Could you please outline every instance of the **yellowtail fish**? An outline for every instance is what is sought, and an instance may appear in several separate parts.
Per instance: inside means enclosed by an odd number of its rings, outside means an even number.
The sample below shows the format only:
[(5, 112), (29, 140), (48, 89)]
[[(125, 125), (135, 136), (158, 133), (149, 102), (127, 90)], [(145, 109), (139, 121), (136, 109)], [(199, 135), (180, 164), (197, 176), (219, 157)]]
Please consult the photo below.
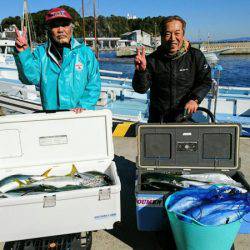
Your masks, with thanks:
[[(0, 181), (0, 194), (3, 193), (5, 193), (9, 191), (19, 189), (29, 184), (51, 177), (53, 177), (54, 176), (49, 176), (50, 171), (51, 173), (52, 168), (51, 168), (47, 170), (40, 176), (41, 175), (25, 175), (19, 174), (13, 175), (6, 177)], [(73, 164), (70, 172), (65, 176), (73, 176), (77, 173), (78, 173), (76, 166)]]
[(100, 187), (105, 186), (112, 185), (112, 181), (109, 176), (100, 172), (95, 171), (91, 171), (82, 173), (78, 173), (78, 171), (75, 165), (72, 165), (71, 172), (65, 176), (50, 176), (46, 175), (46, 177), (26, 182), (15, 179), (12, 186), (4, 190), (2, 198), (14, 197), (34, 194), (38, 193), (55, 192), (66, 191), (80, 189), (85, 188)]
[[(31, 192), (33, 188), (42, 187), (43, 187), (47, 189), (51, 189), (56, 192), (61, 191), (73, 190), (78, 189), (84, 188), (99, 187), (108, 185), (106, 181), (101, 180), (97, 180), (92, 178), (90, 179), (85, 176), (84, 178), (73, 176), (65, 176), (59, 177), (61, 176), (56, 176), (54, 177), (49, 177), (45, 179), (30, 183), (25, 185), (25, 188), (30, 190)], [(18, 191), (18, 187), (17, 189), (12, 191)]]
[(9, 191), (12, 190), (17, 189), (17, 188), (34, 182), (39, 181), (43, 179), (48, 178), (48, 175), (51, 170), (52, 169), (48, 169), (41, 175), (25, 175), (19, 174), (13, 175), (3, 178), (0, 182), (0, 193), (4, 193)]
[(81, 178), (72, 176), (55, 176), (53, 177), (49, 177), (45, 179), (34, 182), (26, 185), (26, 188), (30, 188), (39, 186), (57, 188), (63, 188), (67, 186), (84, 186), (84, 182)]
[(26, 186), (19, 188), (15, 190), (12, 190), (8, 192), (1, 195), (0, 198), (1, 198), (20, 197), (30, 195), (44, 194), (45, 195), (49, 193), (53, 193), (57, 192), (68, 191), (76, 190), (84, 188), (88, 188), (89, 187), (79, 186), (73, 186), (67, 185), (63, 187), (44, 186), (43, 185), (37, 186), (32, 186), (26, 185)]

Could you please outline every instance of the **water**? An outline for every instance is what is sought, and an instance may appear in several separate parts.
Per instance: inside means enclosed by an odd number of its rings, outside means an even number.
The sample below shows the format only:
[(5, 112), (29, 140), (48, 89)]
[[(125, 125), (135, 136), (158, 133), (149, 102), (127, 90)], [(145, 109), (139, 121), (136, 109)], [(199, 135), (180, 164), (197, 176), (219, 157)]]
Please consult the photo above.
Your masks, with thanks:
[(219, 63), (223, 68), (221, 79), (220, 81), (221, 85), (227, 85), (245, 87), (250, 87), (250, 55), (222, 55), (221, 54)]
[[(220, 60), (219, 63), (223, 68), (223, 70), (221, 74), (220, 85), (246, 87), (250, 87), (250, 55), (219, 55)], [(102, 69), (119, 71), (123, 71), (123, 77), (132, 78), (134, 71), (133, 59), (131, 58), (125, 59), (127, 58), (116, 59), (115, 52), (102, 52), (100, 55), (101, 58), (109, 58), (113, 61), (107, 62), (109, 61), (99, 62)]]

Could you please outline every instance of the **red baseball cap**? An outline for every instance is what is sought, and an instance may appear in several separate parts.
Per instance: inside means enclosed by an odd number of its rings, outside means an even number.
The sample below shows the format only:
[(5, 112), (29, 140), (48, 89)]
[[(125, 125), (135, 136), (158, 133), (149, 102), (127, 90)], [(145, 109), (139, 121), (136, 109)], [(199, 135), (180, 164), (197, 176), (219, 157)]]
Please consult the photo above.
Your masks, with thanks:
[(65, 9), (61, 8), (54, 8), (52, 9), (47, 13), (45, 17), (45, 21), (48, 22), (52, 21), (56, 19), (63, 19), (72, 20), (72, 17), (71, 16)]

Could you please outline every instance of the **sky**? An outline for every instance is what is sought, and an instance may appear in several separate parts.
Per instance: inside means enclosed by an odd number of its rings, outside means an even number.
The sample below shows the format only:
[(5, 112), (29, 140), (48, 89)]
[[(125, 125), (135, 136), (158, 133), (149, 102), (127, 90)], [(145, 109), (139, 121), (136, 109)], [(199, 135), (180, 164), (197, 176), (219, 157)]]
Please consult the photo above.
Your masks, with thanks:
[[(96, 0), (97, 4), (97, 14), (107, 16), (114, 15), (127, 16), (128, 13), (142, 18), (148, 16), (159, 16), (178, 15), (184, 18), (187, 22), (187, 28), (186, 37), (191, 40), (206, 40), (208, 36), (213, 40), (243, 37), (250, 37), (250, 0), (167, 0)], [(67, 5), (73, 7), (80, 13), (82, 0), (28, 0), (29, 12), (36, 12), (40, 10), (48, 9), (62, 5)], [(0, 19), (10, 16), (22, 15), (23, 0), (0, 0), (1, 5), (0, 12)], [(85, 16), (92, 15), (92, 0), (84, 0), (85, 6)]]

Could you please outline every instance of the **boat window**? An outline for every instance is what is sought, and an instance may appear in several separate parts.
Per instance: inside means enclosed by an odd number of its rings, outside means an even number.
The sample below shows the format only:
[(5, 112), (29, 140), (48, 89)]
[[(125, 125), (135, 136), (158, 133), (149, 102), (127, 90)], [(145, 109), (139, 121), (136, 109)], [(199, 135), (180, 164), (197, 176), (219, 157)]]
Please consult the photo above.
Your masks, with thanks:
[(13, 54), (14, 52), (14, 47), (7, 47), (7, 54)]

